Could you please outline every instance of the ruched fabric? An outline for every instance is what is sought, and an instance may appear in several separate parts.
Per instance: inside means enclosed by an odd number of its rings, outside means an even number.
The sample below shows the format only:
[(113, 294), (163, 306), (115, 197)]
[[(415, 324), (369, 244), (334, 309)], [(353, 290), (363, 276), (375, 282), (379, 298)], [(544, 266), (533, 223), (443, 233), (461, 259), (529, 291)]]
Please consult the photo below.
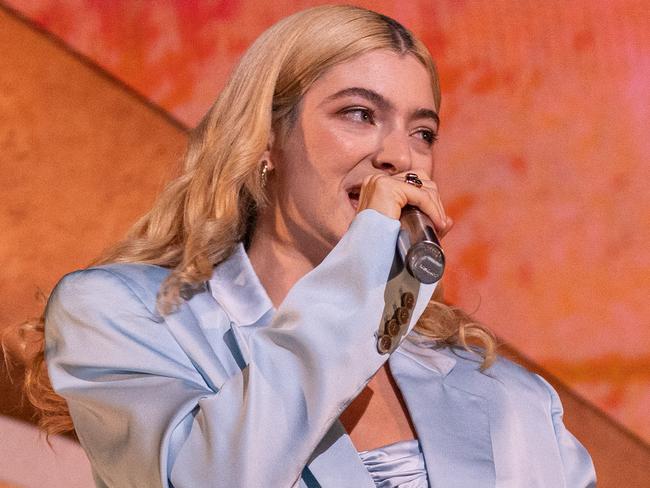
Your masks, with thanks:
[(428, 481), (424, 457), (419, 442), (415, 440), (402, 441), (368, 451), (359, 452), (360, 457), (378, 488), (428, 488)]

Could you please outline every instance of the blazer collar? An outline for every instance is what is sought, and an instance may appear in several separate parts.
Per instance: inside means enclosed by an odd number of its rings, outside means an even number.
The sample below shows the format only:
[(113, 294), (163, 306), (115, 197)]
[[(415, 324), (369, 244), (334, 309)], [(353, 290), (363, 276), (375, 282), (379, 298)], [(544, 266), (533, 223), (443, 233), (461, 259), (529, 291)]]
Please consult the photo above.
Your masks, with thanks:
[(456, 359), (444, 354), (435, 348), (436, 341), (413, 330), (400, 345), (397, 351), (421, 366), (442, 377), (446, 377), (456, 365)]
[(212, 295), (233, 322), (239, 326), (247, 326), (255, 324), (270, 310), (274, 308), (270, 299), (254, 270), (241, 241), (236, 245), (232, 254), (224, 261), (214, 268), (212, 276), (208, 283), (209, 289)]

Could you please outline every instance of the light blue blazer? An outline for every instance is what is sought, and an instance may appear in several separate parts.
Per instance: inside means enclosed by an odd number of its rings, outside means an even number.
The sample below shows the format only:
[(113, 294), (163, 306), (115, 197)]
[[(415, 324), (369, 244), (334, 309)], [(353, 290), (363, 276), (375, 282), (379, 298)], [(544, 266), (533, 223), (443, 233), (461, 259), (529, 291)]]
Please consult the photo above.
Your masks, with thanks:
[[(563, 427), (561, 403), (553, 388), (543, 379), (502, 358), (485, 373), (478, 372), (478, 359), (470, 353), (439, 349), (411, 329), (433, 293), (434, 285), (421, 286), (393, 265), (399, 222), (370, 209), (358, 214), (347, 233), (320, 265), (297, 282), (276, 311), (240, 245), (229, 259), (218, 266), (206, 287), (194, 290), (175, 313), (162, 317), (155, 311), (156, 294), (168, 271), (155, 265), (115, 264), (75, 272), (63, 278), (50, 298), (46, 313), (46, 355), (49, 374), (54, 389), (67, 400), (79, 439), (90, 460), (98, 487), (164, 487), (187, 488), (216, 487), (279, 487), (370, 488), (374, 485), (338, 417), (386, 360), (406, 403), (422, 447), (431, 487), (576, 488), (595, 486), (594, 468), (586, 449)], [(377, 339), (406, 290), (418, 297), (411, 314), (388, 353), (378, 352)]]

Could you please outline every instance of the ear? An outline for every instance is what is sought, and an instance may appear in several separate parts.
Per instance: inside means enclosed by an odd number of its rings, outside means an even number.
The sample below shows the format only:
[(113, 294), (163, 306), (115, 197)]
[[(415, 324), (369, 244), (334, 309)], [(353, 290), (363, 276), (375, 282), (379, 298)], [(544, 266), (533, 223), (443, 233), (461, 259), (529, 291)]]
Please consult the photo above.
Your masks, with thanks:
[(275, 134), (273, 130), (270, 133), (270, 134), (266, 149), (262, 154), (260, 158), (260, 165), (263, 161), (267, 161), (267, 166), (269, 170), (274, 170), (274, 163), (272, 155), (275, 139)]

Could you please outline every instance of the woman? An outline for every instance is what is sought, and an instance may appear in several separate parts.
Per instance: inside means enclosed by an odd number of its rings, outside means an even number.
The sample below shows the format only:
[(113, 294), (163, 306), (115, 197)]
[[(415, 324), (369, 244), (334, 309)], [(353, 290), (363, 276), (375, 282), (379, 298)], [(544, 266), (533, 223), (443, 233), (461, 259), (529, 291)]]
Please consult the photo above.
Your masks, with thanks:
[(394, 254), (402, 207), (410, 203), (429, 216), (441, 237), (452, 228), (431, 178), (441, 96), (436, 71), (427, 49), (395, 20), (353, 6), (317, 7), (286, 18), (264, 33), (243, 57), (228, 84), (191, 139), (183, 175), (171, 183), (154, 206), (100, 265), (65, 276), (53, 291), (46, 310), (44, 332), (50, 387), (37, 359), (28, 382), (32, 398), (44, 408), (43, 425), (52, 433), (74, 427), (92, 465), (97, 486), (370, 487), (594, 486), (593, 466), (585, 449), (563, 428), (559, 399), (547, 382), (504, 360), (495, 360), (493, 336), (462, 313), (444, 306), (436, 285), (419, 285), (400, 265)]

